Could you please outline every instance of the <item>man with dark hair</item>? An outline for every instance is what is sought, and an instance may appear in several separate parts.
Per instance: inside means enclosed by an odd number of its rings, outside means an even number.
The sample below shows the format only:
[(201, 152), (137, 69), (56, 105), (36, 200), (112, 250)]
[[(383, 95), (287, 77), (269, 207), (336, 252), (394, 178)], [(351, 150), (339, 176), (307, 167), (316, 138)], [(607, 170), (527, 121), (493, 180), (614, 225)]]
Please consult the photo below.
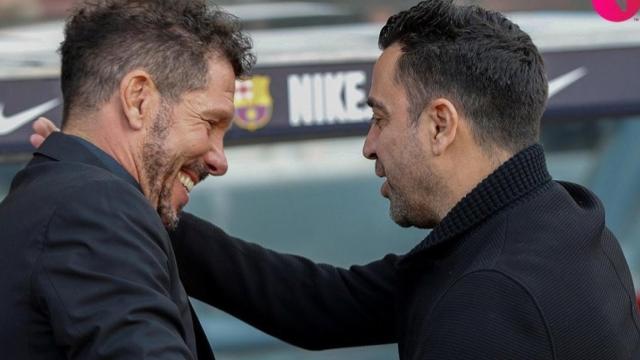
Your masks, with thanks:
[(369, 99), (374, 115), (363, 149), (364, 156), (375, 161), (375, 174), (386, 179), (380, 193), (389, 199), (391, 217), (400, 225), (434, 229), (411, 252), (401, 256), (391, 254), (370, 264), (343, 269), (271, 251), (226, 235), (221, 229), (186, 213), (171, 236), (187, 293), (291, 343), (311, 350), (398, 342), (400, 359), (548, 359), (579, 360), (628, 359), (640, 355), (640, 326), (629, 269), (616, 239), (605, 226), (603, 206), (593, 194), (579, 185), (553, 181), (547, 171), (542, 147), (537, 144), (540, 122), (548, 93), (542, 59), (528, 36), (502, 15), (476, 7), (457, 6), (446, 0), (429, 0), (391, 17), (380, 33), (381, 54), (375, 65)]
[(233, 99), (236, 76), (244, 73), (254, 64), (250, 40), (241, 33), (236, 19), (227, 14), (207, 7), (204, 1), (184, 0), (102, 0), (81, 5), (66, 24), (64, 41), (61, 47), (64, 106), (63, 132), (52, 135), (40, 147), (29, 164), (15, 177), (9, 194), (0, 205), (0, 252), (2, 301), (0, 323), (3, 359), (213, 359), (207, 339), (191, 308), (180, 278), (167, 230), (175, 227), (180, 210), (187, 203), (191, 188), (209, 174), (222, 176), (227, 168), (222, 139), (234, 115)]
[(390, 200), (390, 215), (399, 225), (433, 229), (429, 235), (411, 251), (403, 256), (389, 255), (371, 264), (343, 269), (273, 252), (228, 236), (221, 230), (186, 213), (172, 238), (185, 288), (192, 295), (284, 340), (311, 350), (398, 342), (400, 359), (547, 359), (580, 360), (627, 359), (640, 354), (640, 326), (630, 273), (617, 240), (605, 226), (603, 206), (593, 194), (579, 185), (553, 181), (547, 171), (543, 149), (538, 143), (540, 121), (548, 94), (542, 58), (527, 34), (498, 13), (475, 7), (457, 6), (446, 0), (429, 0), (391, 17), (381, 32), (379, 43), (383, 52), (375, 64), (369, 100), (374, 116), (364, 145), (363, 156), (375, 161), (375, 174), (386, 179), (380, 192)]

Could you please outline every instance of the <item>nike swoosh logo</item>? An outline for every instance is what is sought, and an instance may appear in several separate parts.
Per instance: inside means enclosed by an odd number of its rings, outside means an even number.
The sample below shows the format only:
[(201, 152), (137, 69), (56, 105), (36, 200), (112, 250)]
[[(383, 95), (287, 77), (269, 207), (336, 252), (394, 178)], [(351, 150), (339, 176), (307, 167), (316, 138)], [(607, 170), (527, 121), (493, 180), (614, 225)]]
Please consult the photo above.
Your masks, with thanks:
[(7, 117), (4, 114), (4, 104), (0, 102), (0, 136), (8, 134), (14, 131), (30, 121), (35, 119), (38, 116), (60, 105), (61, 101), (57, 98), (47, 102)]
[(550, 98), (579, 80), (587, 74), (587, 70), (585, 67), (581, 67), (554, 79), (549, 82), (548, 97)]

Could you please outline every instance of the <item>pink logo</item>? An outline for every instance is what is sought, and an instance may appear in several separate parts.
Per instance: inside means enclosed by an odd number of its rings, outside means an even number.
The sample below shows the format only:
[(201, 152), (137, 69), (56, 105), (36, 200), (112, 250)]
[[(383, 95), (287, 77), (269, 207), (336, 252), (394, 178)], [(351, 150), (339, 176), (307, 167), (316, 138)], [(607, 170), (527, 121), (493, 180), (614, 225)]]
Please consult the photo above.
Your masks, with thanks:
[(595, 11), (599, 13), (604, 19), (614, 22), (622, 22), (630, 19), (640, 11), (640, 0), (626, 0), (627, 5), (624, 11), (618, 4), (617, 0), (591, 0)]

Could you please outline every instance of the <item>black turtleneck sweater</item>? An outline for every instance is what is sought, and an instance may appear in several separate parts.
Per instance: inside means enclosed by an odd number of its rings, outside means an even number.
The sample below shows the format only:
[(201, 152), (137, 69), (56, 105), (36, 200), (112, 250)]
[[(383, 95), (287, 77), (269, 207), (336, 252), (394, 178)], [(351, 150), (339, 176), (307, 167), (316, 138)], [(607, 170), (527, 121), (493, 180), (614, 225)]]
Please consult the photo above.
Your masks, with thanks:
[(300, 257), (277, 253), (229, 236), (216, 227), (186, 213), (179, 228), (172, 236), (182, 278), (188, 293), (290, 343), (309, 349), (321, 349), (398, 342), (400, 359), (545, 359), (580, 360), (629, 359), (640, 354), (640, 325), (630, 273), (617, 240), (604, 224), (604, 209), (595, 195), (579, 185), (552, 181), (547, 171), (542, 147), (535, 144), (512, 157), (462, 199), (419, 245), (403, 256), (390, 255), (367, 265), (343, 269), (315, 263)]

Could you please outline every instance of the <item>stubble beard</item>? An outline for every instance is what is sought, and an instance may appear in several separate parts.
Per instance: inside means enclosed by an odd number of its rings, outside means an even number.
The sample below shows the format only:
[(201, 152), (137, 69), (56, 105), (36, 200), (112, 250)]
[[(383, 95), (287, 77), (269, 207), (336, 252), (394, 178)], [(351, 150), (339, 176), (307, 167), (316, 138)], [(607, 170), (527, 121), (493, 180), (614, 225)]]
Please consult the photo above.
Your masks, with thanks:
[[(440, 202), (442, 202), (447, 191), (446, 183), (442, 177), (437, 174), (430, 168), (426, 166), (418, 168), (407, 167), (405, 167), (407, 173), (401, 176), (403, 180), (407, 179), (411, 181), (409, 182), (395, 184), (399, 187), (389, 186), (389, 199), (390, 203), (389, 210), (391, 219), (400, 226), (405, 228), (412, 227), (431, 229), (438, 225), (441, 220), (439, 212), (440, 206)], [(420, 159), (420, 154), (416, 154), (407, 158)], [(419, 161), (424, 164), (427, 161)]]
[(410, 207), (406, 198), (401, 194), (397, 193), (394, 191), (389, 191), (389, 199), (390, 203), (389, 208), (389, 213), (391, 218), (394, 222), (400, 226), (405, 228), (413, 226), (413, 222), (411, 219), (411, 212)]
[(438, 201), (435, 197), (433, 192), (438, 190), (430, 180), (430, 184), (421, 184), (403, 192), (391, 190), (389, 194), (390, 206), (390, 216), (395, 223), (404, 228), (413, 227), (428, 229), (434, 228), (441, 220), (436, 210)]
[[(169, 106), (163, 102), (148, 135), (145, 140), (142, 150), (144, 165), (146, 184), (148, 191), (148, 196), (152, 198), (157, 195), (157, 212), (166, 228), (170, 230), (175, 229), (179, 221), (178, 211), (172, 207), (172, 199), (173, 185), (176, 174), (172, 174), (172, 169), (175, 168), (177, 160), (171, 158), (166, 146), (166, 142), (172, 122), (171, 117), (171, 110)], [(172, 182), (170, 178), (174, 178)]]

